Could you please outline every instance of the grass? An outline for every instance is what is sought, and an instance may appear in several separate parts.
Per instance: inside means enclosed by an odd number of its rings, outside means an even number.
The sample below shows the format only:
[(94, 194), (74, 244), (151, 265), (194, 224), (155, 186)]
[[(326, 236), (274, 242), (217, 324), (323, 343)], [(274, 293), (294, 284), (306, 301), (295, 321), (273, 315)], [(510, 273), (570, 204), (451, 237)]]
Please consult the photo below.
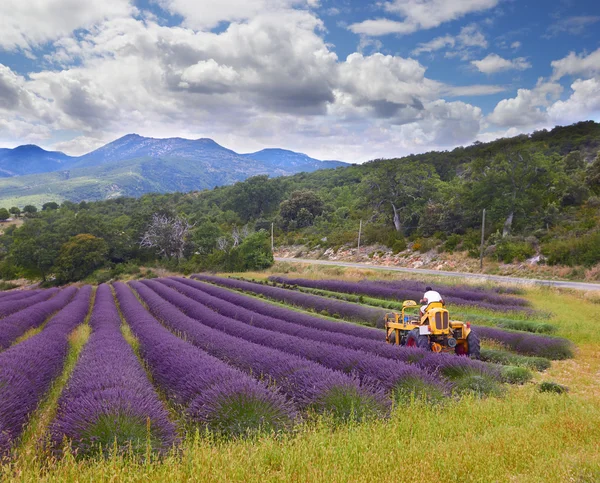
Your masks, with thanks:
[[(115, 454), (106, 459), (77, 460), (67, 457), (59, 460), (45, 459), (33, 451), (22, 455), (13, 465), (0, 467), (0, 481), (39, 481), (43, 482), (114, 481), (134, 482), (159, 481), (276, 482), (299, 481), (363, 482), (380, 481), (433, 482), (487, 482), (491, 481), (540, 482), (600, 482), (600, 386), (597, 381), (600, 370), (600, 333), (598, 329), (598, 305), (586, 299), (585, 294), (541, 287), (527, 290), (525, 295), (535, 308), (554, 313), (549, 321), (558, 328), (556, 335), (569, 338), (579, 345), (574, 359), (555, 362), (542, 373), (533, 372), (533, 382), (509, 387), (503, 397), (479, 398), (474, 395), (455, 400), (450, 398), (440, 405), (424, 404), (420, 398), (414, 398), (396, 407), (389, 418), (334, 426), (326, 418), (301, 426), (294, 432), (277, 436), (261, 436), (249, 441), (222, 441), (197, 432), (186, 437), (178, 453), (146, 460)], [(569, 393), (542, 392), (539, 387), (550, 387), (549, 382), (569, 387)]]

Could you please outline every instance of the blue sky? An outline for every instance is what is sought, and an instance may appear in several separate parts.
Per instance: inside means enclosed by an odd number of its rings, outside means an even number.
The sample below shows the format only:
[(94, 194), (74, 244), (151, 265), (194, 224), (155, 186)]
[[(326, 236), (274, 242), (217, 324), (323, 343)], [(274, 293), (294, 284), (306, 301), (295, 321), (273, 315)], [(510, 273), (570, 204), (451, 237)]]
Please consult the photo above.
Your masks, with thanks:
[(78, 0), (5, 0), (0, 3), (0, 16), (6, 22), (0, 32), (0, 147), (31, 143), (79, 155), (129, 132), (156, 137), (211, 137), (221, 144), (241, 152), (276, 146), (301, 151), (320, 158), (361, 162), (371, 159), (453, 147), (589, 119), (600, 121), (600, 2), (567, 0), (387, 0), (372, 2), (345, 0), (111, 0), (84, 3)]

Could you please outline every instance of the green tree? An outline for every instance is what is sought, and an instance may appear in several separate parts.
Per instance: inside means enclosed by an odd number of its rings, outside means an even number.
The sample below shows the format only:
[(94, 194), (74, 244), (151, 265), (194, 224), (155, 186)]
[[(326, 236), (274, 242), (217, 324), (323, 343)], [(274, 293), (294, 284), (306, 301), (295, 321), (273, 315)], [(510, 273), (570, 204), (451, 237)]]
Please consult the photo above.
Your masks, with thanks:
[(37, 207), (36, 207), (33, 205), (25, 205), (23, 209), (23, 213), (28, 216), (30, 216), (36, 213), (37, 213)]
[(9, 217), (10, 219), (10, 214), (8, 210), (5, 208), (0, 208), (0, 221), (3, 221), (8, 219)]
[(312, 225), (315, 217), (323, 213), (323, 201), (315, 192), (308, 190), (298, 190), (291, 193), (289, 198), (280, 204), (280, 214), (285, 226), (289, 226), (291, 222), (295, 222), (296, 226), (300, 228)]
[(42, 207), (42, 211), (53, 210), (55, 210), (59, 208), (59, 207), (58, 203), (54, 202), (46, 202), (48, 203), (44, 203)]
[(397, 232), (405, 232), (416, 227), (426, 204), (436, 191), (440, 183), (439, 177), (432, 166), (410, 158), (397, 160), (381, 161), (368, 175), (363, 178), (362, 185), (362, 194), (367, 204), (374, 210), (374, 217), (381, 215), (386, 216), (386, 222), (391, 222)]
[(20, 267), (27, 272), (26, 274), (33, 277), (41, 277), (44, 282), (49, 274), (58, 254), (60, 247), (60, 238), (52, 231), (50, 226), (45, 220), (37, 219), (28, 219), (25, 224), (13, 232), (13, 242), (10, 248), (9, 256), (15, 265)]
[(599, 152), (592, 164), (588, 166), (586, 174), (586, 183), (590, 190), (591, 191), (596, 194), (600, 194), (600, 152)]
[(558, 188), (561, 184), (557, 177), (561, 176), (562, 171), (558, 166), (557, 158), (545, 156), (542, 152), (533, 152), (523, 149), (514, 150), (508, 147), (495, 155), (492, 159), (478, 158), (471, 163), (472, 176), (469, 196), (471, 200), (470, 204), (480, 209), (486, 207), (491, 219), (503, 220), (502, 237), (512, 234), (515, 217), (530, 218), (536, 218), (550, 202), (555, 201), (562, 193)]
[(106, 260), (108, 252), (108, 244), (101, 238), (96, 237), (90, 234), (78, 234), (70, 239), (61, 246), (59, 254), (54, 267), (56, 278), (59, 283), (66, 283), (81, 280), (90, 274), (97, 268), (103, 265)]
[(18, 207), (14, 206), (10, 208), (9, 211), (14, 217), (19, 217), (20, 213), (21, 215), (21, 211)]

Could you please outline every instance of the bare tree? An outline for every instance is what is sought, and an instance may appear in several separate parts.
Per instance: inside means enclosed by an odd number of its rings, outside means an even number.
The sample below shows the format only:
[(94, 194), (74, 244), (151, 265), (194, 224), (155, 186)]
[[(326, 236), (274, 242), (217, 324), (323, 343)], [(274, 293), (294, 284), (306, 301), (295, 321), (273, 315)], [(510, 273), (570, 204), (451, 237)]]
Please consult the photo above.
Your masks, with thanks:
[(174, 258), (181, 259), (183, 256), (187, 237), (191, 228), (194, 226), (184, 219), (180, 217), (169, 217), (165, 215), (154, 213), (152, 221), (140, 242), (140, 247), (155, 248), (160, 255), (169, 259)]
[(227, 251), (229, 245), (229, 241), (227, 237), (223, 236), (222, 236), (216, 239), (217, 248), (221, 251)]

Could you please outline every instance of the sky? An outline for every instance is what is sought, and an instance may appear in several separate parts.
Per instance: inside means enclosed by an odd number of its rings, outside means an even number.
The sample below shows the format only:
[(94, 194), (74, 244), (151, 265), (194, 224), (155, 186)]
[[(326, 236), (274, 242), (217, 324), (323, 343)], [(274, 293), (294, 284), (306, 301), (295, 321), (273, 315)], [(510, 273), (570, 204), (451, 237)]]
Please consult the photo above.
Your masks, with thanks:
[(130, 132), (152, 137), (210, 138), (237, 152), (252, 152), (271, 146), (303, 152), (319, 159), (336, 159), (358, 163), (373, 159), (440, 150), (586, 120), (600, 121), (600, 0), (170, 0), (0, 0), (0, 148), (32, 143), (73, 155), (83, 154)]

